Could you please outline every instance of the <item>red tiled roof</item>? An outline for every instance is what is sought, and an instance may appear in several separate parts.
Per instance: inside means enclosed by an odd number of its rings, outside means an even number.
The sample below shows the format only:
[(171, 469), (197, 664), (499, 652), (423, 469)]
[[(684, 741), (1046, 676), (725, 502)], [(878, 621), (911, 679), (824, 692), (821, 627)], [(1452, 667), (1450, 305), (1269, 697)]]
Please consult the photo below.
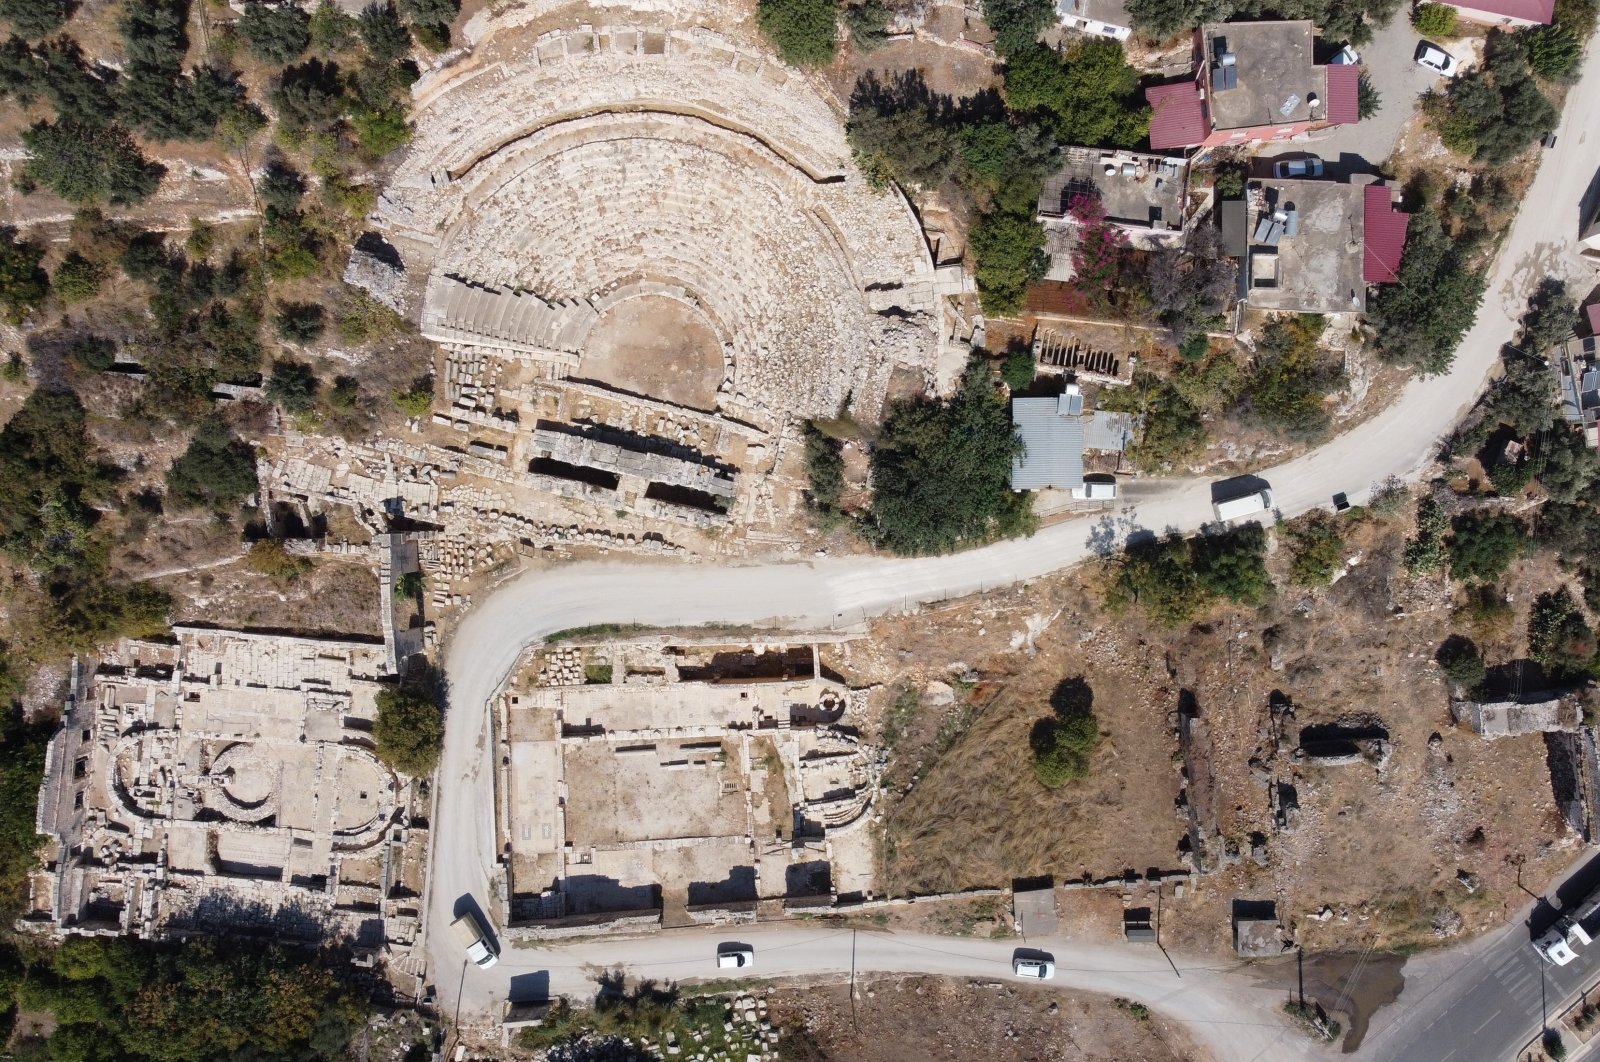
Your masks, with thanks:
[(1396, 281), (1403, 254), (1410, 214), (1394, 209), (1391, 188), (1382, 184), (1369, 184), (1364, 190), (1364, 240), (1363, 273), (1364, 280), (1371, 283), (1386, 283)]
[(1151, 148), (1161, 150), (1197, 146), (1205, 140), (1210, 131), (1205, 104), (1194, 81), (1186, 81), (1171, 84), (1152, 86), (1145, 90), (1146, 98), (1153, 110), (1149, 133)]
[(1593, 303), (1584, 308), (1585, 318), (1591, 335), (1600, 335), (1600, 303)]
[(1481, 12), (1504, 17), (1526, 20), (1538, 24), (1550, 24), (1553, 19), (1554, 0), (1464, 0), (1464, 2), (1453, 5), (1467, 12)]
[(1325, 67), (1327, 84), (1327, 122), (1333, 125), (1351, 124), (1359, 121), (1359, 88), (1360, 68), (1353, 65), (1330, 65)]

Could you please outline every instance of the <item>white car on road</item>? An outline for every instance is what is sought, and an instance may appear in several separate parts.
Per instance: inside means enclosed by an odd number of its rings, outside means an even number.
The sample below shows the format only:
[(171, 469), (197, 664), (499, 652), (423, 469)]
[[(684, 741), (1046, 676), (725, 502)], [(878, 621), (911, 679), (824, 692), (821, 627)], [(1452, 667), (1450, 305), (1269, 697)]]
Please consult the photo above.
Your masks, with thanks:
[(1034, 957), (1015, 956), (1013, 960), (1013, 968), (1015, 976), (1028, 979), (1047, 980), (1053, 979), (1055, 974), (1055, 965), (1052, 956), (1041, 954)]
[(1460, 65), (1457, 59), (1438, 46), (1423, 40), (1419, 45), (1415, 57), (1418, 64), (1445, 77), (1455, 77)]
[(717, 954), (717, 969), (749, 969), (753, 964), (754, 953), (752, 948), (742, 945), (726, 945), (719, 947)]

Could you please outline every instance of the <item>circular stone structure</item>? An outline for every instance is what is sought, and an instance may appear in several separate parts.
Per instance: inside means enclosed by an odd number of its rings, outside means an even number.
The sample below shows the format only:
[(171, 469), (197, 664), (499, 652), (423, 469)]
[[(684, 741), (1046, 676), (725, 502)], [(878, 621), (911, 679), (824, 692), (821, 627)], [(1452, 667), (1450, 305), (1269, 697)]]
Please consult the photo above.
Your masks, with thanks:
[(705, 314), (692, 304), (663, 295), (643, 295), (620, 302), (601, 314), (587, 337), (582, 360), (583, 376), (625, 392), (656, 397), (680, 406), (707, 411), (715, 410), (718, 382), (723, 378), (724, 362), (720, 337)]
[(899, 191), (872, 189), (852, 164), (839, 115), (808, 80), (759, 48), (705, 29), (677, 30), (644, 25), (580, 27), (533, 36), (490, 20), (469, 64), (445, 69), (419, 83), (414, 144), (380, 202), (376, 218), (412, 276), (427, 275), (420, 314), (423, 333), (440, 343), (548, 363), (550, 375), (572, 377), (694, 408), (713, 410), (771, 430), (792, 417), (833, 416), (847, 406), (860, 417), (875, 417), (896, 371), (933, 379), (940, 341), (934, 266), (916, 218)]

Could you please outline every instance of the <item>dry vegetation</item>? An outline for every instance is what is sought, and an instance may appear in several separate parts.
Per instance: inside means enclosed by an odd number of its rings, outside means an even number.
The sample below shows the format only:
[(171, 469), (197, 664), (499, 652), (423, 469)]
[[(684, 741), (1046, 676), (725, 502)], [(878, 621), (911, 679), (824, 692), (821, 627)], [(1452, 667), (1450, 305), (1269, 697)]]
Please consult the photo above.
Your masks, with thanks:
[[(885, 807), (884, 884), (893, 895), (1009, 885), (1014, 878), (1051, 875), (1060, 880), (1179, 865), (1181, 762), (1173, 730), (1181, 692), (1188, 691), (1208, 725), (1218, 831), (1245, 854), (1169, 907), (1163, 937), (1182, 949), (1225, 950), (1232, 898), (1272, 899), (1306, 944), (1330, 949), (1368, 944), (1407, 951), (1483, 930), (1520, 902), (1517, 878), (1536, 892), (1578, 844), (1557, 813), (1542, 734), (1486, 742), (1450, 720), (1446, 685), (1432, 655), (1459, 623), (1457, 598), (1440, 575), (1412, 579), (1400, 572), (1399, 559), (1410, 520), (1367, 517), (1347, 526), (1347, 574), (1323, 590), (1287, 586), (1289, 559), (1280, 548), (1269, 561), (1280, 591), (1258, 611), (1226, 610), (1186, 629), (1162, 631), (1135, 613), (1111, 616), (1100, 604), (1096, 573), (1088, 568), (958, 604), (929, 616), (880, 621), (875, 648), (841, 653), (840, 670), (885, 683), (877, 725), (895, 751)], [(1028, 734), (1062, 679), (1081, 674), (1091, 688), (1102, 735), (1089, 778), (1054, 791), (1038, 785), (1030, 768)], [(1269, 704), (1275, 694), (1295, 705), (1285, 735), (1292, 750), (1302, 727), (1369, 715), (1388, 729), (1393, 752), (1386, 766), (1319, 767), (1294, 762), (1271, 741)], [(1561, 578), (1550, 561), (1538, 557), (1518, 562), (1504, 583), (1513, 611), (1483, 636), (1491, 663), (1523, 656), (1528, 602)], [(1278, 832), (1268, 802), (1268, 776), (1294, 781), (1302, 813), (1297, 830)], [(1266, 866), (1251, 861), (1249, 838), (1257, 832), (1268, 838)], [(1115, 905), (1099, 916), (1101, 934), (1116, 931)], [(1472, 895), (1456, 881), (1463, 869), (1481, 882)]]

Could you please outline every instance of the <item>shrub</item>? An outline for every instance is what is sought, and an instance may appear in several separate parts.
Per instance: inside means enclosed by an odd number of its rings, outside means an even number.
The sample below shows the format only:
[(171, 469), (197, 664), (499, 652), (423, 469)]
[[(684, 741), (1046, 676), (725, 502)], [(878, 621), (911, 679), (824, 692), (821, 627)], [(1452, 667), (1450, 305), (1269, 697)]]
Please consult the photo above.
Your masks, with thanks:
[(1542, 1036), (1541, 1044), (1545, 1053), (1555, 1062), (1563, 1062), (1567, 1055), (1567, 1047), (1560, 1031), (1554, 1028), (1546, 1028)]
[(1266, 534), (1258, 524), (1247, 524), (1222, 534), (1187, 539), (1177, 533), (1129, 545), (1112, 565), (1105, 592), (1107, 604), (1118, 610), (1137, 605), (1159, 625), (1172, 628), (1190, 622), (1222, 596), (1237, 604), (1259, 605), (1271, 594), (1272, 584), (1265, 567)]
[(238, 26), (252, 53), (264, 61), (280, 66), (290, 63), (306, 51), (311, 42), (310, 16), (296, 6), (271, 4), (258, 0), (247, 4)]
[(347, 376), (338, 376), (335, 380), (328, 397), (329, 405), (336, 409), (345, 410), (355, 409), (360, 396), (360, 386), (356, 380)]
[(330, 0), (322, 0), (310, 17), (309, 30), (312, 46), (321, 53), (329, 54), (346, 50), (352, 47), (357, 39), (357, 20), (343, 11)]
[(1424, 3), (1413, 9), (1412, 22), (1418, 33), (1425, 37), (1451, 37), (1455, 32), (1458, 14), (1454, 7), (1438, 3)]
[(1475, 161), (1497, 166), (1506, 163), (1551, 131), (1559, 120), (1559, 112), (1539, 88), (1529, 71), (1530, 48), (1521, 35), (1500, 34), (1492, 36), (1485, 63), (1454, 80), (1443, 97), (1434, 97), (1426, 106), (1435, 128), (1451, 149), (1470, 154)]
[(425, 587), (423, 573), (419, 571), (412, 571), (404, 574), (394, 582), (393, 589), (394, 597), (398, 600), (418, 603), (422, 601)]
[(969, 545), (1034, 530), (1030, 495), (1013, 493), (1010, 488), (1011, 463), (1020, 450), (1006, 403), (999, 398), (988, 367), (975, 360), (968, 368), (959, 391), (948, 401), (922, 400), (901, 403), (890, 409), (872, 456), (874, 495), (869, 533), (891, 552), (913, 555), (949, 552)]
[(1525, 38), (1528, 50), (1528, 64), (1533, 73), (1548, 80), (1570, 82), (1576, 79), (1583, 52), (1583, 40), (1575, 33), (1561, 24), (1531, 28), (1518, 35)]
[(57, 269), (52, 281), (53, 288), (64, 302), (71, 303), (86, 301), (97, 295), (106, 273), (105, 266), (85, 258), (74, 250), (69, 253)]
[(1344, 542), (1336, 517), (1322, 510), (1314, 510), (1285, 530), (1286, 545), (1291, 557), (1290, 580), (1297, 585), (1315, 587), (1329, 584), (1342, 565)]
[(115, 364), (116, 344), (108, 338), (96, 336), (85, 336), (75, 341), (69, 351), (71, 358), (85, 369), (92, 371), (106, 371)]
[(234, 436), (222, 420), (213, 415), (200, 423), (186, 451), (172, 463), (166, 475), (168, 490), (174, 502), (183, 507), (208, 507), (220, 510), (228, 508), (255, 491), (258, 485), (254, 450)]
[(1310, 440), (1326, 434), (1331, 422), (1325, 407), (1325, 396), (1343, 386), (1344, 374), (1336, 361), (1318, 345), (1327, 319), (1314, 315), (1276, 316), (1262, 332), (1258, 344), (1257, 368), (1250, 376), (1246, 391), (1251, 419), (1295, 439)]
[(1043, 278), (1049, 267), (1048, 256), (1044, 253), (1045, 231), (1032, 214), (996, 212), (981, 219), (971, 232), (970, 245), (975, 262), (975, 272), (983, 311), (994, 316), (1011, 316), (1023, 306), (1028, 286)]
[(1452, 535), (1447, 545), (1452, 578), (1464, 581), (1493, 581), (1505, 573), (1512, 563), (1527, 551), (1527, 527), (1519, 518), (1507, 513), (1476, 511), (1457, 517), (1452, 523)]
[(450, 46), (450, 28), (459, 13), (459, 0), (399, 0), (399, 11), (410, 23), (419, 43), (433, 51), (442, 51)]
[(64, 119), (53, 123), (39, 122), (21, 135), (30, 155), (21, 175), (26, 185), (43, 185), (62, 198), (78, 204), (130, 205), (147, 199), (156, 189), (165, 171), (160, 165), (147, 161), (126, 131), (116, 126), (95, 126)]
[(936, 118), (937, 102), (918, 73), (901, 74), (886, 85), (870, 72), (859, 81), (852, 96), (847, 135), (858, 164), (870, 181), (880, 185), (892, 180), (911, 187), (933, 189), (949, 178), (960, 155), (952, 132)]
[(1139, 142), (1147, 133), (1150, 111), (1139, 95), (1139, 74), (1128, 64), (1122, 46), (1114, 40), (1096, 38), (1075, 42), (1061, 54), (1043, 45), (1031, 44), (1009, 58), (1005, 72), (1005, 100), (1016, 111), (1042, 113), (1059, 142), (1097, 146), (1129, 147)]
[(313, 59), (304, 63), (284, 68), (269, 96), (284, 128), (292, 132), (320, 128), (338, 119), (344, 111), (344, 99), (339, 67), (335, 64)]
[(1086, 681), (1080, 676), (1067, 679), (1058, 685), (1051, 698), (1053, 714), (1036, 721), (1030, 735), (1033, 769), (1040, 783), (1049, 788), (1055, 788), (1088, 775), (1091, 759), (1100, 737), (1098, 721), (1092, 710), (1093, 693)]
[(312, 567), (308, 558), (288, 552), (281, 541), (274, 539), (263, 539), (253, 544), (246, 559), (250, 568), (280, 584), (291, 583), (307, 573)]
[(758, 0), (757, 13), (759, 27), (785, 63), (800, 67), (825, 66), (833, 60), (836, 51), (837, 19), (838, 8), (835, 0)]
[(279, 305), (274, 321), (275, 332), (281, 340), (302, 344), (312, 342), (321, 336), (325, 328), (324, 311), (322, 306), (314, 303), (286, 303)]
[(18, 239), (14, 228), (0, 226), (0, 306), (4, 309), (3, 318), (13, 324), (19, 324), (31, 310), (43, 305), (49, 292), (49, 278), (40, 265), (44, 255), (43, 248), (34, 243)]
[(287, 412), (294, 414), (307, 412), (315, 403), (319, 388), (317, 377), (311, 367), (301, 362), (277, 360), (264, 388), (267, 397), (278, 404)]
[(351, 123), (363, 152), (369, 157), (377, 159), (407, 144), (411, 140), (412, 130), (407, 121), (404, 108), (399, 105), (374, 109), (359, 109), (351, 115)]
[(437, 765), (443, 738), (442, 714), (430, 691), (418, 683), (407, 683), (381, 689), (376, 697), (377, 711), (373, 732), (377, 755), (384, 763), (397, 772), (420, 778), (430, 776)]
[(1452, 635), (1443, 642), (1435, 654), (1435, 659), (1455, 687), (1469, 691), (1476, 689), (1483, 683), (1487, 672), (1481, 653), (1476, 644), (1469, 639), (1459, 635)]
[(396, 393), (394, 397), (395, 403), (408, 418), (417, 419), (427, 416), (432, 409), (433, 395), (431, 381), (423, 381), (406, 392)]

